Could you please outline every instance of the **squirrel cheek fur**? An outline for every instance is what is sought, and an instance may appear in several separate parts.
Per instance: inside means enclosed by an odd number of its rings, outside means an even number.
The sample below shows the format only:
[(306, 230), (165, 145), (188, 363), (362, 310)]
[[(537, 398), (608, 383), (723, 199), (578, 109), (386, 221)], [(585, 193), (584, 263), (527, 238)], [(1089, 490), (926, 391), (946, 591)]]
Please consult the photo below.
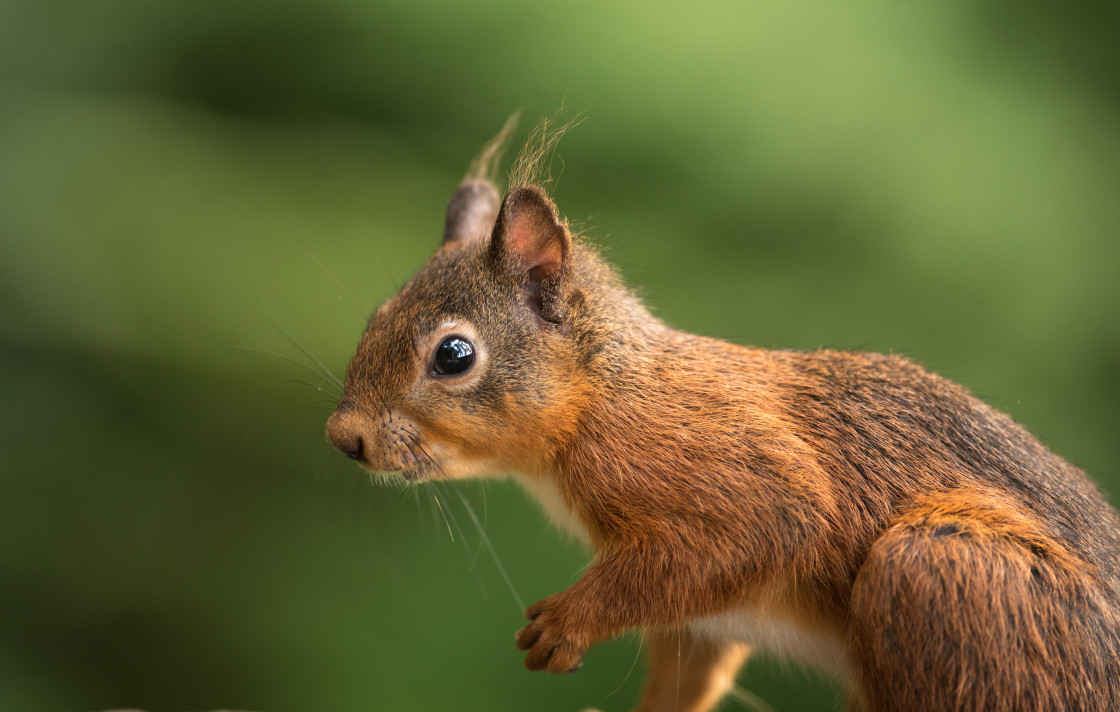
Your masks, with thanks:
[[(530, 670), (575, 671), (589, 645), (632, 629), (642, 630), (651, 666), (641, 710), (707, 710), (717, 704), (753, 645), (831, 670), (847, 686), (852, 710), (1120, 710), (1120, 521), (1082, 471), (1050, 452), (1023, 428), (956, 385), (898, 356), (828, 351), (764, 351), (676, 331), (653, 317), (590, 247), (572, 236), (549, 196), (537, 185), (515, 185), (502, 200), (486, 177), (464, 180), (448, 207), (443, 245), (409, 283), (374, 315), (349, 367), (342, 400), (327, 425), (330, 442), (371, 470), (401, 470), (408, 479), (466, 476), (488, 470), (515, 471), (557, 520), (589, 542), (595, 558), (576, 584), (531, 606), (516, 641)], [(433, 350), (451, 334), (477, 342), (478, 357), (466, 371), (452, 376), (433, 370)]]

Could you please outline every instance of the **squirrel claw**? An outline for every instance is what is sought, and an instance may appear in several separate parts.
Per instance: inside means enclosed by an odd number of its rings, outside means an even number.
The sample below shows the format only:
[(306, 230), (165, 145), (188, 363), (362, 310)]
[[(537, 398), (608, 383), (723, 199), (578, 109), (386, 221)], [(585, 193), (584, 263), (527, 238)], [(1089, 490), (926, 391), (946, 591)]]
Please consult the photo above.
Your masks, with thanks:
[(528, 620), (533, 621), (545, 610), (545, 601), (539, 601), (526, 609), (525, 616)]
[(520, 650), (529, 650), (537, 641), (541, 634), (540, 630), (531, 625), (527, 625), (519, 630), (515, 635), (516, 646)]
[(564, 632), (565, 627), (547, 601), (542, 601), (531, 607), (526, 613), (531, 622), (517, 632), (515, 639), (518, 649), (526, 651), (525, 664), (529, 670), (547, 670), (554, 673), (573, 673), (581, 667), (585, 646), (578, 645)]
[(531, 670), (546, 670), (554, 674), (573, 673), (582, 666), (583, 651), (567, 641), (548, 646), (539, 644), (530, 649), (525, 659), (525, 666)]

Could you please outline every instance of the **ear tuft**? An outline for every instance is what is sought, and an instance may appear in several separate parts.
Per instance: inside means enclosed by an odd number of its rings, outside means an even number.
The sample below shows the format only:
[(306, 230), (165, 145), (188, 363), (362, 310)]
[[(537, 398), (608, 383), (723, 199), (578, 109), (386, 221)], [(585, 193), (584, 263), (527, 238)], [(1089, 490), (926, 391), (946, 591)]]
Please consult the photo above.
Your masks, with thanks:
[(484, 178), (465, 179), (454, 193), (448, 205), (446, 216), (443, 243), (465, 243), (479, 240), (490, 234), (499, 210), (499, 195), (494, 185)]
[(560, 275), (568, 256), (571, 240), (566, 223), (560, 220), (556, 206), (538, 186), (522, 186), (508, 192), (502, 204), (491, 240), (491, 252), (499, 259), (512, 258), (520, 268), (528, 272), (530, 279), (540, 282), (553, 280)]

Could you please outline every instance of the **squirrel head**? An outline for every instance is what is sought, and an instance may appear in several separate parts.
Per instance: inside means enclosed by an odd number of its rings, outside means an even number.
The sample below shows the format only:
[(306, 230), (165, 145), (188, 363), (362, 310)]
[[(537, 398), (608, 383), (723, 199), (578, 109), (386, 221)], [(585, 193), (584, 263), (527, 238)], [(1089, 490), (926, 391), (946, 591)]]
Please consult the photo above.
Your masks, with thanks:
[(470, 476), (483, 471), (534, 470), (569, 437), (586, 401), (586, 378), (580, 373), (587, 347), (572, 329), (572, 321), (584, 301), (572, 279), (574, 246), (568, 227), (550, 198), (536, 185), (521, 185), (510, 190), (499, 204), (498, 192), (487, 179), (464, 180), (449, 202), (442, 245), (408, 283), (374, 313), (348, 367), (341, 401), (327, 423), (327, 437), (333, 445), (370, 471), (401, 471), (408, 480)]

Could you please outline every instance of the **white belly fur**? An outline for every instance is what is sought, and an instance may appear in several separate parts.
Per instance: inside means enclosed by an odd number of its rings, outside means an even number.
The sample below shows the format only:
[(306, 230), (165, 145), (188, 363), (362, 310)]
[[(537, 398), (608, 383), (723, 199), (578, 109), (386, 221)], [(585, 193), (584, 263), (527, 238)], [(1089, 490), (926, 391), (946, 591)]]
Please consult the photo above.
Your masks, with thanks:
[(555, 526), (571, 535), (586, 546), (591, 547), (591, 537), (585, 525), (580, 519), (568, 506), (563, 495), (553, 480), (551, 476), (535, 476), (518, 474), (517, 480), (545, 511)]
[(842, 683), (847, 684), (853, 681), (845, 643), (839, 631), (817, 630), (809, 629), (788, 618), (760, 609), (737, 609), (693, 620), (691, 627), (694, 632), (716, 640), (734, 640), (751, 646), (752, 650), (765, 651), (787, 659), (814, 667), (834, 677)]

